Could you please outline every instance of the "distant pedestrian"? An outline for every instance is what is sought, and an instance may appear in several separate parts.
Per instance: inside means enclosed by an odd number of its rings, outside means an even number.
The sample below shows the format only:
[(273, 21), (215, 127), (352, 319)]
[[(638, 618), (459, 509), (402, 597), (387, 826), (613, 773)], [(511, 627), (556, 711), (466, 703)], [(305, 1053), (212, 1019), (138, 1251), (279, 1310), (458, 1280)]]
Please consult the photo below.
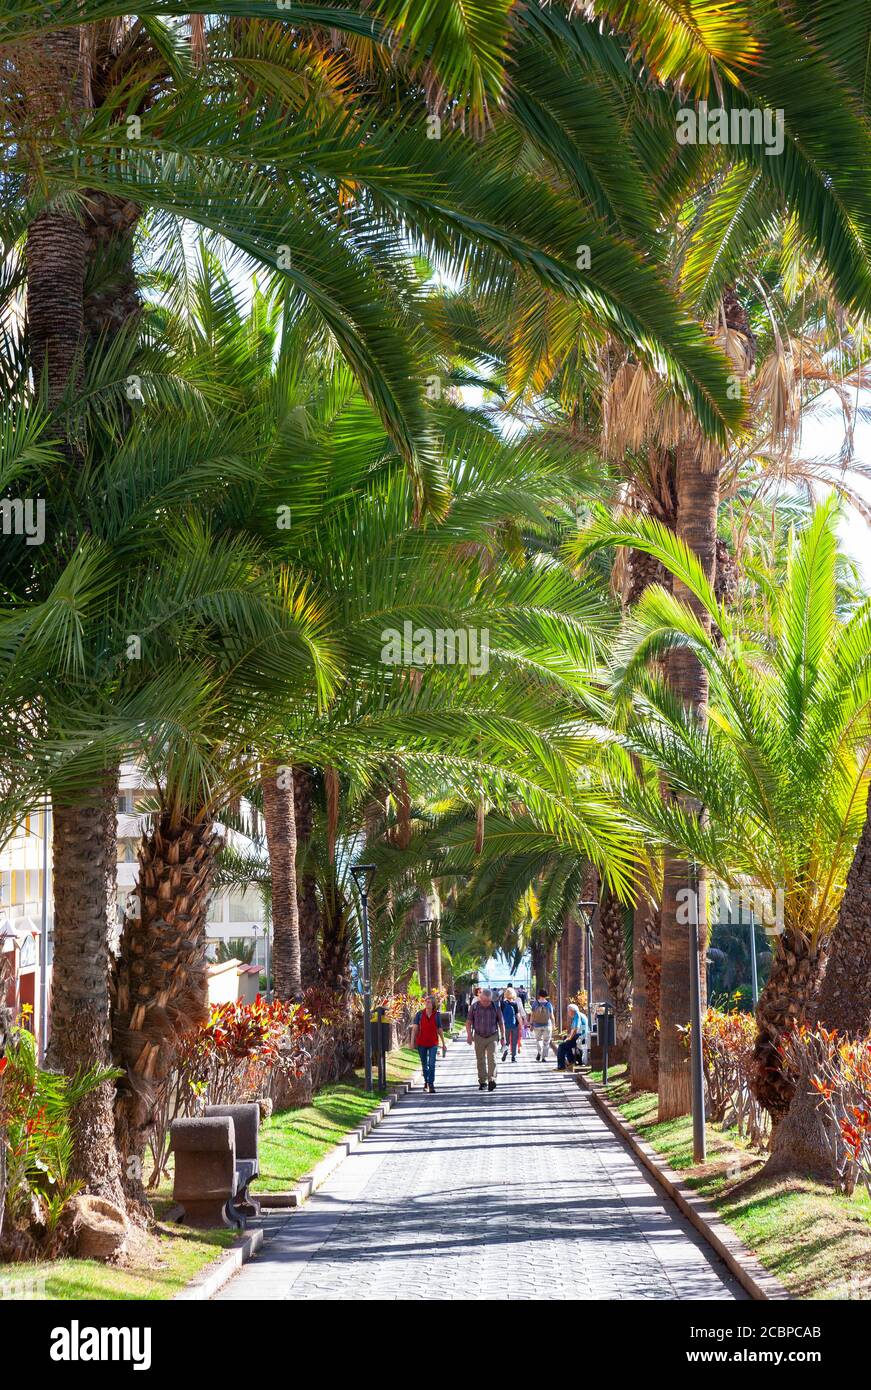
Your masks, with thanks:
[(554, 1011), (546, 989), (540, 989), (532, 1006), (531, 1015), (531, 1021), (536, 1042), (536, 1061), (542, 1062), (547, 1061), (549, 1054), (554, 1025)]
[(470, 1009), (467, 1021), (467, 1042), (475, 1047), (479, 1090), (487, 1089), (492, 1092), (496, 1087), (497, 1064), (496, 1059), (497, 1040), (504, 1042), (504, 1027), (501, 1013), (494, 1003), (490, 989), (482, 988)]
[(527, 1011), (528, 1003), (528, 993), (525, 986), (520, 985), (517, 990), (517, 996), (520, 1001), (522, 1007), (525, 1013)]
[(508, 986), (503, 995), (500, 1007), (505, 1033), (502, 1055), (502, 1062), (506, 1060), (510, 1048), (512, 1063), (516, 1062), (516, 1056), (520, 1040), (520, 1031), (523, 1019), (523, 1012), (514, 990)]
[(442, 1056), (446, 1056), (446, 1044), (435, 999), (432, 995), (427, 995), (424, 1008), (415, 1015), (412, 1039), (412, 1045), (417, 1047), (421, 1062), (424, 1079), (424, 1092), (434, 1093), (435, 1068), (439, 1043), (441, 1044)]
[(566, 1039), (560, 1043), (557, 1052), (557, 1070), (565, 1070), (567, 1062), (575, 1063), (578, 1059), (578, 1048), (582, 1049), (586, 1038), (587, 1028), (587, 1019), (579, 1004), (574, 1001), (570, 1001), (567, 1007), (567, 1015), (568, 1033)]

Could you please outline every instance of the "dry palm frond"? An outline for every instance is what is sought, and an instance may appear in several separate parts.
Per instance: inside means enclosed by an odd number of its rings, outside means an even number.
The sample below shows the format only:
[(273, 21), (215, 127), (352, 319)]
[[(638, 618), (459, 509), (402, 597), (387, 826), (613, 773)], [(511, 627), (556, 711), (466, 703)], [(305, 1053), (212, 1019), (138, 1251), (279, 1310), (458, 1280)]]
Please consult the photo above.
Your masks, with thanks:
[(205, 16), (201, 14), (191, 14), (189, 18), (190, 28), (191, 55), (194, 65), (198, 67), (204, 66), (208, 58), (208, 52), (205, 25)]

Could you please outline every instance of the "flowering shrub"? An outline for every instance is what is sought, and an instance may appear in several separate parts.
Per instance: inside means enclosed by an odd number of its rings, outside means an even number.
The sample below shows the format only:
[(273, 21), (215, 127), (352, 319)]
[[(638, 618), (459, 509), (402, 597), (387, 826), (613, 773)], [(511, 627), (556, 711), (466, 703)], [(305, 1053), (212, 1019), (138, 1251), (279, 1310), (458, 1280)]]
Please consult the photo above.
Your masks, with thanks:
[(860, 1181), (871, 1194), (871, 1036), (853, 1040), (840, 1037), (837, 1031), (799, 1026), (784, 1040), (781, 1049), (784, 1059), (800, 1078), (805, 1076), (819, 1099), (817, 1111), (822, 1135), (831, 1158), (833, 1171), (847, 1193), (852, 1193)]
[(155, 1107), (153, 1127), (149, 1142), (155, 1164), (148, 1184), (155, 1187), (166, 1169), (169, 1147), (169, 1126), (175, 1117), (198, 1113), (207, 1105), (236, 1103), (259, 1098), (277, 1099), (307, 1074), (310, 1064), (309, 1041), (317, 1030), (315, 1021), (306, 1006), (282, 1001), (268, 1002), (259, 996), (252, 1005), (237, 1001), (214, 1007), (206, 1023), (180, 1040), (174, 1066), (160, 1088)]
[(71, 1177), (72, 1146), (71, 1109), (102, 1083), (119, 1075), (115, 1070), (96, 1068), (80, 1071), (74, 1078), (38, 1068), (35, 1040), (27, 1028), (13, 1029), (7, 1039), (6, 1055), (0, 1059), (3, 1092), (0, 1101), (0, 1131), (5, 1147), (6, 1180), (0, 1248), (3, 1258), (26, 1259), (56, 1256), (64, 1238), (61, 1222), (67, 1204), (82, 1185)]
[(308, 1095), (323, 1085), (338, 1080), (354, 1068), (362, 1065), (363, 1025), (361, 999), (355, 995), (348, 995), (316, 986), (304, 991), (304, 1004), (314, 1021), (314, 1028), (307, 1042), (308, 1058)]
[(761, 1147), (766, 1143), (769, 1116), (755, 1099), (749, 1084), (757, 1026), (752, 1015), (735, 1010), (727, 1011), (709, 1007), (703, 1020), (702, 1043), (706, 1093), (706, 1114), (712, 1122), (736, 1125), (740, 1134), (746, 1136), (752, 1144)]

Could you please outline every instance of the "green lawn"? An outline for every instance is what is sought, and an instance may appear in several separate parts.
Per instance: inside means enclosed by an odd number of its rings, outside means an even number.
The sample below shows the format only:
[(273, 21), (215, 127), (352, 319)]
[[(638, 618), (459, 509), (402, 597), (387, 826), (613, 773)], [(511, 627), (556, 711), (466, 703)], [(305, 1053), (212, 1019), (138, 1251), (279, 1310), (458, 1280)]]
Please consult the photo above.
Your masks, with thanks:
[[(161, 1300), (171, 1298), (235, 1239), (236, 1233), (229, 1229), (194, 1232), (180, 1225), (161, 1223), (171, 1205), (171, 1185), (152, 1193), (158, 1230), (143, 1237), (129, 1268), (108, 1266), (92, 1260), (70, 1259), (36, 1265), (0, 1264), (0, 1293), (6, 1280), (27, 1280), (29, 1290), (44, 1279), (44, 1298), (60, 1300)], [(289, 1188), (381, 1102), (384, 1093), (364, 1091), (362, 1069), (352, 1079), (323, 1088), (311, 1105), (276, 1113), (261, 1128), (261, 1166), (263, 1174), (253, 1190), (272, 1193)], [(409, 1079), (420, 1068), (417, 1050), (402, 1047), (388, 1056), (388, 1085)]]
[(44, 1297), (53, 1300), (161, 1300), (171, 1298), (233, 1241), (236, 1233), (228, 1229), (195, 1232), (179, 1226), (160, 1226), (157, 1232), (144, 1237), (134, 1265), (129, 1268), (108, 1266), (96, 1261), (72, 1258), (49, 1263), (33, 1264), (0, 1265), (0, 1287), (7, 1280), (45, 1281)]
[[(362, 1087), (363, 1073), (358, 1071), (354, 1082), (350, 1080), (325, 1087), (315, 1097), (311, 1105), (277, 1113), (264, 1123), (260, 1135), (261, 1176), (253, 1187), (254, 1194), (288, 1190), (372, 1110), (381, 1102), (382, 1093), (367, 1093)], [(420, 1067), (417, 1051), (403, 1047), (388, 1056), (388, 1084), (408, 1080)]]
[[(750, 1149), (735, 1132), (708, 1125), (707, 1164), (695, 1168), (692, 1162), (692, 1129), (690, 1117), (656, 1123), (656, 1094), (630, 1091), (623, 1065), (609, 1070), (608, 1099), (639, 1131), (642, 1136), (687, 1182), (716, 1207), (720, 1216), (797, 1299), (871, 1299), (871, 1199), (863, 1192), (849, 1199), (814, 1181), (790, 1178), (770, 1179), (758, 1177), (764, 1158)], [(601, 1082), (601, 1072), (592, 1072), (593, 1079)]]

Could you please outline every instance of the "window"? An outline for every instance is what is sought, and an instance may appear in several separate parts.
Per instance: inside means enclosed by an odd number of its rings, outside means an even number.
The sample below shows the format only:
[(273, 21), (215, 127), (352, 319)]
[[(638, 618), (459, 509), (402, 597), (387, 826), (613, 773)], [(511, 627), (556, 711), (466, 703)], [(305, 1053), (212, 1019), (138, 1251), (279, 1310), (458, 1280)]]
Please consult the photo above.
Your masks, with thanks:
[(236, 891), (230, 892), (229, 905), (229, 922), (234, 923), (253, 923), (262, 921), (262, 902), (259, 892), (250, 889), (241, 893)]

